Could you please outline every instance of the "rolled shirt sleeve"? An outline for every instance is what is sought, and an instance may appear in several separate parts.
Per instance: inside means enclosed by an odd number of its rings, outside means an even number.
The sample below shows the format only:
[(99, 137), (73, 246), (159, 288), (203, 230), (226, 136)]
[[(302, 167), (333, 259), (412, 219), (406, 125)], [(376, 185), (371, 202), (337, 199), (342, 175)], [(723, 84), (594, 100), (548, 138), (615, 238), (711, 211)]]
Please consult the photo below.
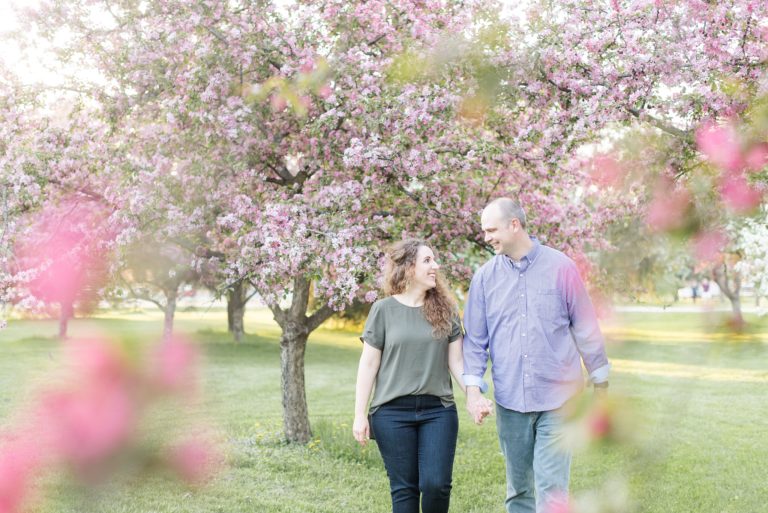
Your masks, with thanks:
[(362, 336), (360, 337), (361, 341), (377, 349), (382, 350), (384, 346), (385, 336), (385, 315), (381, 307), (380, 302), (376, 301), (372, 306), (365, 323)]
[(603, 383), (607, 381), (610, 374), (611, 364), (609, 363), (596, 369), (590, 373), (590, 378), (593, 383)]
[(451, 332), (449, 336), (449, 342), (454, 342), (458, 340), (463, 334), (463, 330), (461, 325), (461, 321), (457, 313), (451, 320)]

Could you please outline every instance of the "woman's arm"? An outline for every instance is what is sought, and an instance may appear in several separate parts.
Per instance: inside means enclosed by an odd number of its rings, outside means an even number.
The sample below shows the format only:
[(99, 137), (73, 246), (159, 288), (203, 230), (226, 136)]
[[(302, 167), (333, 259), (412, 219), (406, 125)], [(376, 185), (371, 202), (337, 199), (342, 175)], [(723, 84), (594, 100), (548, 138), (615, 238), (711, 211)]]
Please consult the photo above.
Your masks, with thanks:
[(458, 338), (448, 344), (448, 363), (450, 372), (456, 382), (461, 388), (462, 392), (466, 393), (466, 389), (463, 380), (464, 367), (463, 364), (463, 337), (459, 336)]
[[(463, 337), (459, 338), (450, 343), (448, 351), (449, 369), (454, 379), (459, 385), (462, 391), (466, 394), (468, 393), (463, 381)], [(478, 417), (473, 419), (477, 423), (481, 423), (485, 417), (493, 412), (493, 402), (479, 395), (479, 389), (475, 387), (478, 396), (475, 400), (479, 403)]]
[(357, 377), (355, 399), (355, 415), (353, 425), (353, 434), (355, 438), (361, 445), (365, 445), (369, 438), (370, 432), (370, 428), (367, 417), (367, 408), (374, 382), (380, 366), (382, 351), (373, 347), (367, 343), (363, 343), (363, 350), (360, 359)]

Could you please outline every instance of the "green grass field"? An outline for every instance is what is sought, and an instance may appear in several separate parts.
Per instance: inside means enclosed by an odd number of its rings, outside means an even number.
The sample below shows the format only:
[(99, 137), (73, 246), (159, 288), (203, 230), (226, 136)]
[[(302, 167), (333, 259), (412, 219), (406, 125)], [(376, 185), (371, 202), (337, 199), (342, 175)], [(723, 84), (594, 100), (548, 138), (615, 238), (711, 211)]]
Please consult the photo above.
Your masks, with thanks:
[[(610, 394), (621, 398), (634, 412), (634, 427), (642, 436), (639, 445), (596, 445), (574, 456), (571, 492), (575, 494), (606, 485), (610, 493), (620, 493), (610, 485), (617, 476), (626, 478), (636, 511), (666, 513), (672, 512), (753, 513), (768, 511), (768, 414), (768, 319), (746, 318), (751, 324), (747, 334), (738, 337), (720, 331), (710, 314), (626, 314), (606, 327), (609, 356), (614, 362)], [(218, 426), (225, 435), (229, 466), (207, 489), (190, 490), (158, 478), (128, 481), (124, 486), (94, 492), (89, 503), (61, 480), (49, 479), (42, 490), (47, 499), (40, 508), (47, 512), (197, 512), (320, 513), (389, 511), (388, 482), (375, 445), (360, 450), (351, 437), (355, 371), (360, 348), (355, 332), (319, 330), (310, 338), (306, 359), (306, 378), (310, 415), (315, 438), (307, 447), (282, 443), (278, 329), (266, 311), (249, 312), (245, 325), (250, 334), (239, 346), (229, 340), (222, 311), (178, 313), (177, 327), (198, 339), (206, 354), (204, 415)], [(55, 323), (47, 321), (12, 321), (0, 335), (0, 425), (8, 422), (9, 414), (23, 403), (34, 385), (52, 380), (60, 360)], [(504, 472), (493, 421), (479, 427), (469, 422), (460, 396), (460, 429), (451, 508), (452, 512), (503, 512)], [(161, 328), (160, 317), (149, 312), (73, 321), (71, 335), (100, 331), (141, 343), (155, 339)], [(162, 422), (175, 422), (170, 414)]]

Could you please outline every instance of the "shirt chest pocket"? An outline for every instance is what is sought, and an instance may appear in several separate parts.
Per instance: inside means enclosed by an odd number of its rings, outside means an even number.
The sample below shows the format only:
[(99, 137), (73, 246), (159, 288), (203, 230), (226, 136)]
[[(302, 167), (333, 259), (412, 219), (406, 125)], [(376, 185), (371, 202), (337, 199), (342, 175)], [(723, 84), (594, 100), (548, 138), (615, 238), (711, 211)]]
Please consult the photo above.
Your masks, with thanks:
[(553, 322), (557, 322), (566, 318), (566, 310), (560, 292), (556, 289), (544, 289), (539, 291), (535, 296), (535, 302), (537, 314), (542, 318)]

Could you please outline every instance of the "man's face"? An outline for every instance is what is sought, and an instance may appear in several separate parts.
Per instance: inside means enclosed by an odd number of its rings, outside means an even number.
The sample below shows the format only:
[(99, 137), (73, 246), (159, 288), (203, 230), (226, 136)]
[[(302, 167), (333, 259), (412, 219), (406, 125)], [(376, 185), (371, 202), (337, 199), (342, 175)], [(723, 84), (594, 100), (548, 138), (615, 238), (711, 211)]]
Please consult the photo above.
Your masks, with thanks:
[(520, 228), (519, 220), (515, 219), (509, 220), (504, 220), (498, 208), (494, 206), (490, 206), (483, 211), (481, 218), (481, 224), (484, 235), (485, 242), (491, 245), (497, 254), (511, 254), (515, 243), (515, 237)]

